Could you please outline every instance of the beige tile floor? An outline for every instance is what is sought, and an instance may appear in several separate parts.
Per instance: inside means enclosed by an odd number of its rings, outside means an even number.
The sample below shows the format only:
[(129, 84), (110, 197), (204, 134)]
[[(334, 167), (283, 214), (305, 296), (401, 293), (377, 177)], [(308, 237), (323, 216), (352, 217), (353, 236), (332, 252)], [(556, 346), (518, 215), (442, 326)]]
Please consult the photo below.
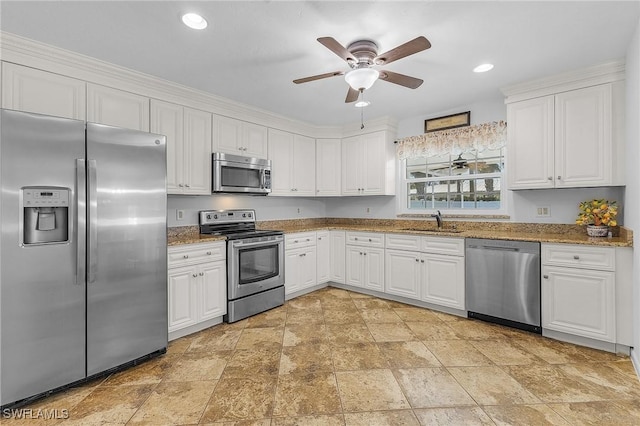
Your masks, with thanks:
[(544, 425), (578, 425), (589, 424), (640, 425), (640, 384), (629, 359), (478, 321), (470, 320), (333, 288), (326, 288), (293, 300), (283, 306), (231, 325), (223, 324), (170, 343), (167, 354), (129, 370), (40, 401), (27, 408), (32, 410), (68, 410), (67, 420), (1, 420), (3, 424), (135, 425), (185, 425), (200, 424), (241, 425)]

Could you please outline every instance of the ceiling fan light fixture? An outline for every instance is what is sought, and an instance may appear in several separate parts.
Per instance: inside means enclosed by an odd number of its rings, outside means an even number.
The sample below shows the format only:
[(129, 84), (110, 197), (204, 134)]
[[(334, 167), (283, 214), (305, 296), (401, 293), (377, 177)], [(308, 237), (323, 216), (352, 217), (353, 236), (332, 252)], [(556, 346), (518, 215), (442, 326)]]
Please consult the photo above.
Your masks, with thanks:
[(368, 106), (372, 103), (368, 101), (361, 100), (361, 101), (356, 102), (354, 106), (357, 108), (363, 108)]
[(187, 26), (193, 29), (199, 29), (197, 30), (205, 29), (208, 25), (206, 19), (200, 15), (195, 13), (187, 13), (182, 16), (182, 22)]
[(348, 72), (345, 76), (345, 80), (353, 89), (358, 91), (367, 90), (372, 87), (372, 86), (379, 76), (379, 71), (369, 68), (358, 68)]
[(477, 66), (473, 69), (473, 72), (477, 73), (481, 73), (489, 71), (494, 68), (494, 65), (489, 63), (485, 63)]

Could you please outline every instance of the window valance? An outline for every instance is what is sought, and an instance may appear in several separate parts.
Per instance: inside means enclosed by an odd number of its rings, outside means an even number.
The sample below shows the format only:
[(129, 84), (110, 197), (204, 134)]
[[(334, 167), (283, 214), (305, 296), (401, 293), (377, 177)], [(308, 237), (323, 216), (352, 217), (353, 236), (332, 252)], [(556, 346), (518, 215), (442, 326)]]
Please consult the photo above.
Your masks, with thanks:
[(427, 133), (421, 135), (404, 138), (398, 141), (397, 154), (399, 159), (442, 156), (450, 154), (454, 156), (469, 152), (501, 149), (506, 145), (507, 135), (506, 129), (508, 124), (504, 121), (499, 121), (452, 129)]

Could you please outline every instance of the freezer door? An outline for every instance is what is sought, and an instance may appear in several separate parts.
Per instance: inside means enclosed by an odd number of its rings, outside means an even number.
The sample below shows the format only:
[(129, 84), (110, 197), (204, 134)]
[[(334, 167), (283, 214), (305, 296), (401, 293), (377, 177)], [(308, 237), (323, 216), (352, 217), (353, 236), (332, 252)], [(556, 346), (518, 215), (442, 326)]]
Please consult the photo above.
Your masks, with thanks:
[[(78, 210), (75, 203), (84, 199), (85, 122), (5, 110), (0, 110), (0, 183), (1, 187), (0, 294), (0, 405), (5, 405), (85, 378), (85, 284), (83, 243), (85, 236), (78, 226)], [(31, 226), (38, 226), (42, 235), (57, 232), (53, 229), (67, 225), (68, 235), (54, 239), (63, 242), (25, 244), (24, 233), (26, 204), (25, 187), (55, 187), (55, 191), (42, 190), (47, 193), (68, 194), (69, 207), (65, 215), (43, 215)]]
[(166, 144), (164, 136), (89, 123), (87, 129), (88, 201), (88, 219), (87, 348), (87, 372), (89, 376), (120, 365), (167, 347), (167, 261), (166, 228)]

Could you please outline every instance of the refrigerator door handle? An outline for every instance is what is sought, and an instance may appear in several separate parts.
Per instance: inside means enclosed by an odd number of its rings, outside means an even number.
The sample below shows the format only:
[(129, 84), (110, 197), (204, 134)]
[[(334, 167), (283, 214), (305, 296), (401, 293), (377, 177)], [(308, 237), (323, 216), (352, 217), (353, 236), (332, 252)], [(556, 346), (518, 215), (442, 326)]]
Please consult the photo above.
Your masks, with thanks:
[(89, 225), (89, 242), (88, 261), (89, 265), (88, 278), (88, 282), (91, 283), (95, 282), (97, 270), (97, 198), (97, 169), (96, 160), (88, 160), (88, 177)]
[(77, 246), (76, 273), (76, 285), (84, 285), (86, 277), (86, 171), (84, 159), (76, 159), (76, 217), (75, 238)]

